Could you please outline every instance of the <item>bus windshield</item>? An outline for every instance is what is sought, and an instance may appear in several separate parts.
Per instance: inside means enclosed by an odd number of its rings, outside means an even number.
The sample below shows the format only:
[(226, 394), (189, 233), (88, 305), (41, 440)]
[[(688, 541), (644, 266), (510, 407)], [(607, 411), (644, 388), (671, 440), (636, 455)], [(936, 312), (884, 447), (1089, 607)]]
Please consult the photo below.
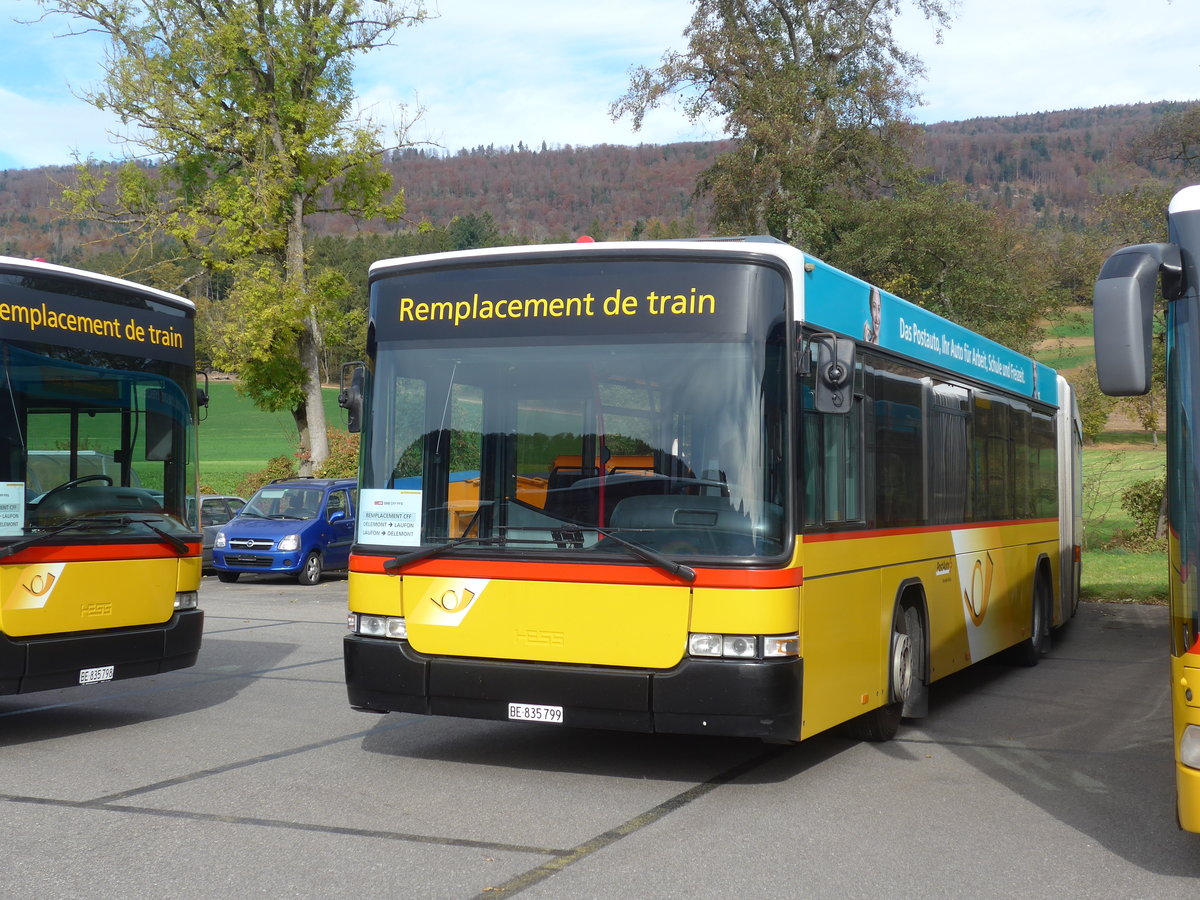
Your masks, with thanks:
[[(737, 341), (615, 342), (429, 348), (404, 350), (382, 346), (377, 356), (368, 444), (364, 456), (364, 488), (405, 493), (420, 506), (420, 544), (472, 537), (490, 550), (526, 554), (578, 555), (594, 550), (620, 552), (614, 536), (674, 557), (776, 557), (786, 549), (783, 411), (783, 349), (762, 339)], [(367, 521), (359, 542), (389, 544)], [(372, 500), (364, 494), (368, 517)]]
[(187, 508), (187, 488), (193, 481), (189, 448), (192, 438), (191, 406), (187, 392), (192, 375), (187, 365), (83, 349), (12, 342), (0, 348), (0, 487), (7, 491), (6, 516), (0, 534), (11, 536), (33, 535), (50, 529), (58, 533), (81, 529), (110, 535), (127, 533), (145, 539), (147, 523), (170, 532), (194, 532)]

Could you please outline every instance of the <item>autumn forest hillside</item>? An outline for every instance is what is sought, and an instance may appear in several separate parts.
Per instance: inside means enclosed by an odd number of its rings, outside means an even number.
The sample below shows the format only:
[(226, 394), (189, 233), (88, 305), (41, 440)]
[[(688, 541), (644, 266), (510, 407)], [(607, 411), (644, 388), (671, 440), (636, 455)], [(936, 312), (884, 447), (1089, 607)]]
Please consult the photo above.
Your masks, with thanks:
[[(413, 229), (424, 223), (443, 229), (455, 220), (488, 215), (489, 226), (510, 237), (540, 241), (589, 233), (600, 239), (683, 236), (706, 233), (710, 227), (710, 206), (694, 192), (696, 178), (730, 145), (719, 141), (637, 146), (481, 146), (450, 153), (414, 148), (394, 153), (388, 164), (406, 193), (407, 213), (400, 225), (356, 221), (344, 216), (315, 216), (311, 225), (321, 235), (348, 235)], [(1083, 229), (1100, 198), (1171, 177), (1167, 164), (1136, 157), (1134, 140), (1167, 113), (1184, 108), (1181, 104), (1154, 103), (947, 122), (924, 127), (918, 159), (934, 181), (960, 183), (969, 197), (985, 207), (1008, 209), (1027, 225), (1069, 231)], [(105, 248), (107, 236), (94, 224), (62, 221), (52, 208), (59, 191), (75, 176), (71, 166), (0, 171), (0, 254), (41, 257), (68, 264), (86, 265), (88, 256)]]

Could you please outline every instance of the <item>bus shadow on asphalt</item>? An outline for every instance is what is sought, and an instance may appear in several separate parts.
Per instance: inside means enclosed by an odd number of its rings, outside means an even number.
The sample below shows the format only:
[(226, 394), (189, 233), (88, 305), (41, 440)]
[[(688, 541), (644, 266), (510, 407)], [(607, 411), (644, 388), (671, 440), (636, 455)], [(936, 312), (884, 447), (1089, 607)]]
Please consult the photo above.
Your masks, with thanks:
[[(368, 752), (388, 756), (541, 772), (685, 782), (707, 781), (717, 773), (741, 766), (738, 782), (753, 783), (782, 781), (821, 763), (856, 744), (832, 732), (795, 745), (772, 745), (753, 739), (691, 735), (632, 733), (546, 725), (421, 716), (394, 713), (382, 719), (379, 727), (363, 739), (362, 748)], [(402, 716), (408, 727), (397, 727)]]
[(272, 642), (220, 640), (206, 636), (196, 666), (167, 673), (94, 685), (0, 697), (0, 748), (100, 731), (132, 727), (150, 721), (171, 718), (222, 705), (235, 697), (257, 677), (275, 667), (294, 650), (294, 646)]

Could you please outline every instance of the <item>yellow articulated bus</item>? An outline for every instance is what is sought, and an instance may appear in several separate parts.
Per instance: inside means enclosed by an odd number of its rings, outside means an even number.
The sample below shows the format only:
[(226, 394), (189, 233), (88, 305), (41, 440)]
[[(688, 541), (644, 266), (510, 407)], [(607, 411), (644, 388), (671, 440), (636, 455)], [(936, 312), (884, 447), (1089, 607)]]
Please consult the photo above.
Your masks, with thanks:
[(196, 605), (201, 566), (201, 536), (188, 511), (187, 496), (196, 494), (196, 384), (194, 368), (194, 304), (180, 297), (117, 279), (43, 263), (0, 257), (0, 694), (15, 694), (152, 674), (194, 665), (201, 642), (203, 614)]
[(1168, 242), (1130, 246), (1117, 251), (1106, 260), (1095, 285), (1094, 306), (1097, 367), (1101, 388), (1107, 393), (1120, 396), (1144, 394), (1151, 388), (1155, 302), (1159, 292), (1165, 301), (1165, 358), (1167, 429), (1167, 471), (1171, 697), (1173, 717), (1178, 824), (1186, 831), (1200, 833), (1200, 456), (1196, 455), (1200, 442), (1200, 319), (1197, 314), (1200, 292), (1200, 187), (1186, 187), (1173, 197), (1168, 208)]
[(793, 742), (845, 722), (866, 738), (891, 738), (902, 716), (923, 714), (929, 683), (1003, 650), (1033, 665), (1075, 609), (1078, 577), (1078, 420), (1070, 390), (1053, 371), (783, 244), (761, 240), (590, 244), (481, 250), (379, 262), (372, 267), (368, 360), (346, 370), (342, 401), (362, 428), (361, 514), (351, 568), (344, 666), (352, 708), (657, 732), (734, 735)]

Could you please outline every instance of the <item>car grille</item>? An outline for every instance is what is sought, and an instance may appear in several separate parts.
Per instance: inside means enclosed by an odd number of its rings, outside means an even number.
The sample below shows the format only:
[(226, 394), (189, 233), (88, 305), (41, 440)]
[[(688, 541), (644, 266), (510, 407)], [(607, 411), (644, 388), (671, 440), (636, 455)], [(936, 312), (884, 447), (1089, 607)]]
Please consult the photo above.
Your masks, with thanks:
[(229, 544), (231, 549), (242, 550), (269, 550), (273, 548), (274, 543), (271, 539), (231, 538)]

